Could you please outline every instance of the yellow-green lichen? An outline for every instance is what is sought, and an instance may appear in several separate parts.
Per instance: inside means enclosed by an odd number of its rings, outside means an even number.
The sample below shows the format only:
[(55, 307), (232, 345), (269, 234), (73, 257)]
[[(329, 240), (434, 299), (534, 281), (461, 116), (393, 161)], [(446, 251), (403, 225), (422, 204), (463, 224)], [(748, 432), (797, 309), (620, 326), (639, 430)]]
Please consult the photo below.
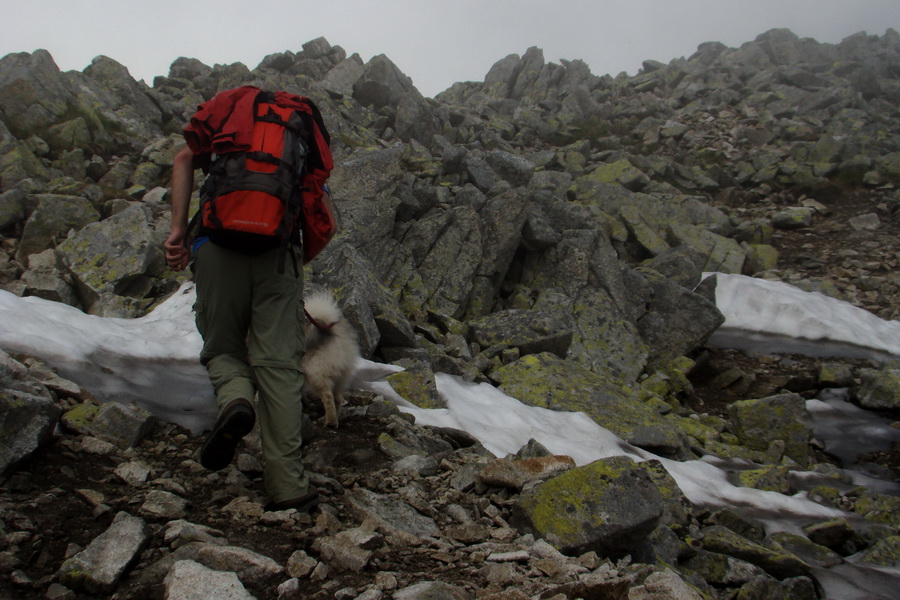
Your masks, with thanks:
[(605, 516), (586, 509), (585, 503), (603, 491), (604, 483), (621, 476), (625, 466), (606, 461), (596, 461), (586, 466), (571, 470), (542, 484), (535, 493), (523, 500), (523, 504), (528, 510), (532, 524), (536, 531), (563, 544), (571, 543), (573, 537), (579, 536), (583, 529), (581, 520), (570, 518), (575, 514), (593, 519), (594, 524), (603, 524)]
[(739, 471), (738, 476), (741, 486), (768, 491), (772, 491), (788, 495), (793, 493), (793, 486), (788, 478), (789, 472), (788, 467), (772, 466), (762, 468)]
[(62, 419), (66, 426), (77, 431), (82, 431), (87, 429), (94, 420), (99, 412), (100, 407), (94, 404), (86, 403), (82, 403), (73, 408), (65, 413)]
[(618, 382), (598, 375), (549, 353), (541, 353), (522, 357), (516, 361), (495, 370), (491, 374), (504, 392), (529, 405), (570, 412), (583, 412), (599, 424), (632, 443), (640, 443), (645, 433), (653, 431), (656, 444), (661, 441), (673, 447), (681, 447), (681, 436), (668, 425), (651, 407), (640, 401), (634, 391)]
[(446, 405), (438, 393), (433, 372), (426, 368), (410, 368), (387, 376), (386, 380), (399, 395), (413, 404), (421, 408), (445, 408)]

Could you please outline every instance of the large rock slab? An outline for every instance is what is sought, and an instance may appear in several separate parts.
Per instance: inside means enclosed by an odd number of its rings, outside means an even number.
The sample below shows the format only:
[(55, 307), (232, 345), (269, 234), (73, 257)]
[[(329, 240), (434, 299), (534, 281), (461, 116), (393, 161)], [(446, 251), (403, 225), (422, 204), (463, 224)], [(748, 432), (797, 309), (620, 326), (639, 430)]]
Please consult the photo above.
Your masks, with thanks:
[(61, 412), (47, 388), (29, 375), (27, 367), (0, 350), (0, 476), (20, 461), (26, 458), (43, 445), (50, 442)]
[(708, 339), (725, 321), (725, 317), (711, 300), (680, 285), (675, 281), (663, 278), (657, 278), (650, 281), (651, 292), (646, 305), (648, 311), (637, 322), (638, 329), (650, 352), (648, 362), (652, 366), (660, 366), (673, 359), (683, 355), (704, 344)]
[(384, 55), (377, 55), (364, 65), (362, 76), (358, 78), (353, 87), (353, 96), (355, 100), (366, 106), (372, 106), (377, 109), (390, 105), (398, 104), (408, 95), (420, 100), (422, 96), (414, 86), (412, 80), (400, 71), (392, 61)]
[(670, 225), (666, 233), (666, 240), (672, 247), (687, 246), (698, 254), (706, 257), (702, 267), (703, 272), (719, 272), (737, 274), (742, 272), (746, 256), (746, 252), (737, 241), (695, 225), (674, 223)]
[(72, 590), (82, 590), (94, 594), (108, 594), (114, 590), (127, 569), (138, 556), (147, 539), (146, 526), (143, 520), (124, 512), (119, 512), (108, 529), (94, 540), (83, 550), (62, 564), (59, 574), (61, 583)]
[(111, 295), (141, 299), (151, 289), (153, 276), (160, 275), (164, 269), (164, 259), (159, 238), (153, 230), (154, 221), (148, 208), (139, 204), (135, 204), (103, 221), (90, 224), (60, 245), (58, 249), (74, 278), (87, 312), (104, 316), (135, 316), (124, 314), (103, 314), (101, 296)]
[(795, 555), (785, 550), (775, 550), (756, 543), (723, 526), (716, 525), (703, 529), (703, 548), (708, 551), (715, 552), (744, 560), (761, 568), (771, 575), (780, 579), (797, 576), (810, 575), (813, 570), (810, 566)]
[(636, 393), (628, 388), (561, 359), (554, 354), (543, 353), (524, 357), (491, 373), (491, 377), (496, 381), (503, 392), (526, 404), (561, 411), (582, 411), (599, 424), (634, 445), (668, 455), (678, 454), (683, 448), (683, 438), (659, 414), (638, 399)]
[(371, 356), (377, 346), (400, 347), (416, 347), (416, 338), (412, 326), (406, 316), (398, 299), (373, 270), (372, 263), (353, 245), (341, 242), (334, 242), (318, 260), (318, 272), (311, 274), (311, 282), (340, 292), (340, 305), (345, 316), (357, 332), (362, 355)]
[(643, 540), (656, 526), (663, 511), (661, 495), (645, 470), (626, 457), (615, 457), (598, 461), (573, 469), (524, 492), (514, 506), (514, 523), (546, 540), (565, 554), (574, 556), (593, 550), (602, 556), (628, 552)]
[(507, 191), (488, 198), (484, 205), (477, 213), (480, 224), (480, 237), (481, 255), (466, 312), (470, 317), (480, 316), (491, 311), (498, 292), (506, 276), (516, 252), (521, 245), (523, 230), (528, 214), (528, 202), (523, 189)]
[(407, 305), (419, 304), (441, 313), (456, 317), (461, 316), (470, 293), (482, 259), (484, 239), (478, 214), (470, 206), (460, 206), (429, 215), (415, 222), (406, 232), (402, 243), (415, 269), (415, 275), (408, 279), (402, 291), (403, 302)]
[(853, 393), (861, 406), (872, 409), (895, 409), (900, 408), (900, 369), (861, 369), (860, 374), (861, 383)]
[(175, 563), (164, 579), (165, 600), (208, 600), (212, 598), (219, 600), (254, 600), (254, 597), (244, 587), (236, 573), (211, 569), (191, 560), (180, 560)]
[(36, 204), (36, 208), (26, 222), (17, 254), (18, 261), (25, 263), (29, 256), (51, 248), (64, 241), (72, 230), (77, 231), (89, 224), (100, 221), (101, 215), (87, 198), (80, 196), (57, 194), (37, 194), (30, 200)]
[(64, 77), (48, 51), (41, 49), (31, 54), (24, 52), (8, 54), (0, 60), (0, 116), (18, 138), (23, 139), (46, 129), (64, 116), (68, 108), (67, 98), (71, 92)]
[(337, 237), (349, 236), (357, 247), (365, 247), (389, 236), (393, 228), (398, 200), (392, 196), (402, 173), (401, 160), (404, 146), (399, 145), (389, 148), (357, 151), (351, 158), (337, 162), (329, 180), (329, 187), (332, 191), (335, 204), (341, 218), (341, 228)]
[(565, 359), (572, 340), (573, 333), (569, 324), (550, 312), (531, 310), (507, 310), (495, 312), (470, 323), (472, 341), (485, 348), (497, 345), (519, 348), (521, 355), (549, 352)]
[(238, 574), (244, 582), (258, 584), (281, 575), (284, 569), (281, 565), (269, 557), (246, 548), (213, 544), (205, 544), (199, 549), (197, 561), (209, 567), (222, 571), (232, 571)]
[(542, 290), (534, 309), (553, 311), (570, 319), (573, 336), (567, 359), (602, 376), (616, 379), (629, 384), (635, 381), (646, 365), (650, 350), (640, 336), (636, 323), (645, 311), (644, 304), (650, 290), (644, 278), (618, 261), (615, 250), (602, 233), (595, 230), (568, 230), (561, 242), (524, 266), (521, 283), (534, 290)]
[(38, 396), (14, 390), (2, 389), (0, 393), (0, 474), (5, 473), (8, 469), (29, 456), (42, 446), (50, 442), (60, 411), (49, 396)]
[(128, 406), (114, 401), (106, 403), (100, 407), (97, 415), (93, 420), (89, 428), (92, 434), (101, 439), (114, 444), (121, 448), (127, 448), (134, 447), (148, 434), (157, 423), (157, 419), (146, 410), (135, 405)]
[(387, 534), (399, 535), (414, 539), (437, 536), (440, 530), (434, 520), (422, 514), (403, 501), (373, 492), (359, 487), (347, 497), (354, 512), (359, 516), (359, 520), (370, 519), (377, 524), (378, 528)]
[(784, 453), (802, 465), (808, 465), (810, 458), (808, 445), (811, 434), (804, 400), (798, 393), (785, 393), (765, 398), (737, 401), (728, 408), (733, 425), (734, 432), (745, 446), (753, 450), (767, 451), (774, 442), (784, 442)]

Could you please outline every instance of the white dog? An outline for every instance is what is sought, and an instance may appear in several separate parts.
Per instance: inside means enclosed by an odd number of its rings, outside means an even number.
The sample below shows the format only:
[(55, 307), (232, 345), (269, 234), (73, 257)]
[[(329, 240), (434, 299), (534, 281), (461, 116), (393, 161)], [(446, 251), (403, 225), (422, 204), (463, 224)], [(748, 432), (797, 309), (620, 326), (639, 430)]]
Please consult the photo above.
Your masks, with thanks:
[(306, 333), (307, 350), (301, 362), (305, 377), (303, 392), (305, 396), (315, 396), (321, 400), (324, 405), (326, 426), (338, 427), (338, 413), (344, 401), (343, 394), (348, 384), (360, 353), (355, 330), (346, 320), (331, 293), (326, 290), (314, 293), (304, 301), (307, 316)]

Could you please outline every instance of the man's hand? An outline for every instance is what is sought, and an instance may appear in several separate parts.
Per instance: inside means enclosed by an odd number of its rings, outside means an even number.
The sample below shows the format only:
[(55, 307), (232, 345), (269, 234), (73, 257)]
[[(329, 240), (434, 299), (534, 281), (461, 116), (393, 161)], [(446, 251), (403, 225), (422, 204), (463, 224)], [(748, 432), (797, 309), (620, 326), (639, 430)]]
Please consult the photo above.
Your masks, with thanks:
[(164, 244), (165, 255), (168, 266), (175, 271), (181, 271), (185, 269), (189, 263), (191, 254), (190, 250), (185, 244), (185, 231), (173, 231)]

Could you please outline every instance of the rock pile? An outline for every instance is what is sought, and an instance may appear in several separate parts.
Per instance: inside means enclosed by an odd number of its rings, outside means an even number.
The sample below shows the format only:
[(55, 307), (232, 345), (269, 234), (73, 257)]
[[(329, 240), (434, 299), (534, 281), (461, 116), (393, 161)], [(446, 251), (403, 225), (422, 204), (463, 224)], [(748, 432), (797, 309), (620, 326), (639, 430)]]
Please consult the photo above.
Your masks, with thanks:
[(342, 232), (306, 272), (313, 283), (342, 290), (341, 304), (360, 333), (365, 356), (407, 367), (390, 382), (405, 398), (422, 407), (440, 407), (434, 371), (489, 382), (529, 404), (583, 412), (630, 444), (679, 461), (709, 455), (752, 461), (740, 475), (744, 485), (793, 494), (801, 472), (833, 478), (809, 491), (810, 497), (865, 517), (816, 524), (800, 534), (770, 533), (740, 511), (692, 508), (659, 463), (609, 459), (579, 467), (530, 445), (514, 459), (499, 461), (461, 433), (417, 427), (377, 398), (361, 397), (346, 430), (314, 437), (307, 456), (331, 498), (317, 518), (262, 512), (257, 455), (252, 448), (225, 474), (204, 474), (193, 460), (198, 441), (134, 407), (102, 404), (31, 357), (3, 355), (0, 517), (0, 583), (21, 597), (192, 597), (483, 598), (818, 597), (823, 571), (848, 557), (897, 567), (896, 498), (855, 486), (825, 458), (804, 422), (803, 400), (822, 387), (851, 386), (864, 405), (895, 410), (900, 402), (895, 365), (847, 364), (840, 384), (820, 373), (811, 382), (788, 376), (755, 382), (752, 373), (723, 370), (711, 383), (729, 405), (717, 413), (696, 410), (698, 375), (709, 363), (705, 342), (723, 320), (714, 303), (714, 277), (700, 282), (703, 271), (751, 274), (833, 294), (891, 319), (900, 315), (898, 265), (900, 34), (856, 35), (830, 46), (774, 29), (738, 49), (704, 43), (693, 56), (665, 64), (647, 61), (638, 76), (594, 76), (580, 60), (546, 64), (539, 48), (499, 60), (481, 82), (458, 83), (433, 99), (424, 98), (387, 57), (366, 62), (323, 39), (266, 58), (254, 69), (181, 58), (149, 88), (109, 58), (99, 57), (83, 72), (60, 72), (45, 50), (0, 58), (0, 285), (9, 292), (62, 302), (99, 316), (131, 317), (144, 314), (181, 285), (184, 275), (166, 270), (160, 247), (169, 230), (166, 181), (180, 138), (178, 131), (196, 105), (222, 90), (246, 83), (304, 93), (318, 102), (333, 138), (336, 166), (331, 183), (342, 219)]
[[(760, 597), (821, 598), (817, 580), (839, 564), (896, 566), (898, 498), (857, 487), (836, 466), (817, 460), (802, 418), (790, 423), (772, 416), (779, 411), (801, 410), (803, 400), (795, 393), (733, 403), (730, 431), (702, 433), (712, 417), (698, 419), (696, 443), (741, 438), (750, 467), (740, 471), (742, 485), (792, 494), (802, 488), (824, 506), (843, 508), (845, 516), (806, 523), (802, 533), (766, 532), (761, 522), (737, 508), (692, 506), (659, 461), (636, 462), (621, 455), (578, 467), (568, 456), (555, 456), (533, 441), (514, 456), (497, 458), (461, 431), (418, 426), (391, 403), (370, 395), (354, 395), (337, 432), (327, 428), (307, 434), (306, 462), (325, 498), (320, 511), (312, 517), (295, 511), (264, 512), (259, 434), (249, 436), (234, 464), (220, 473), (207, 472), (196, 462), (201, 440), (138, 409), (111, 402), (98, 407), (69, 383), (69, 393), (55, 392), (62, 428), (54, 444), (10, 472), (0, 491), (3, 588), (17, 598), (340, 598), (345, 599), (422, 598), (553, 599), (602, 597), (615, 599)], [(40, 387), (46, 368), (32, 358), (27, 367), (7, 356), (3, 366), (17, 373), (3, 382), (5, 388)]]

